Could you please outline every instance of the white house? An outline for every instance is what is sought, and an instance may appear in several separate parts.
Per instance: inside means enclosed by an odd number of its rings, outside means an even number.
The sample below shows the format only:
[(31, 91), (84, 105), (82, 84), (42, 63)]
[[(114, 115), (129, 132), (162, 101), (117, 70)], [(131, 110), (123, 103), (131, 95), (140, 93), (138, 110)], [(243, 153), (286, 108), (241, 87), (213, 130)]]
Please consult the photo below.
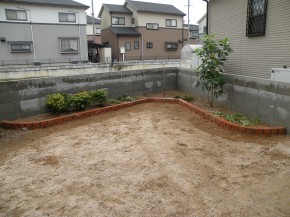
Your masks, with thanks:
[(197, 22), (199, 25), (199, 37), (202, 38), (207, 32), (207, 19), (206, 21), (207, 17), (207, 14), (204, 14)]
[(45, 1), (41, 0), (17, 0), (15, 1), (0, 1), (0, 10), (0, 58), (4, 64), (20, 64), (40, 62), (40, 63), (57, 62), (84, 61), (88, 60), (86, 28), (86, 10), (88, 6), (69, 0), (49, 0)]

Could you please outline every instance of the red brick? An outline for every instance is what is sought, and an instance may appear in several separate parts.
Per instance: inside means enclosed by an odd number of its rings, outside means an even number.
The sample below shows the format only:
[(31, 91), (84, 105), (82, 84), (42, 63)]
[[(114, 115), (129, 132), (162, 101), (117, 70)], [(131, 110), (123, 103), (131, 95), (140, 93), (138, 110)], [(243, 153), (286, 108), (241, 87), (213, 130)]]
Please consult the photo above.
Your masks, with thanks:
[(272, 134), (272, 132), (271, 128), (265, 128), (263, 131), (264, 134), (268, 135)]

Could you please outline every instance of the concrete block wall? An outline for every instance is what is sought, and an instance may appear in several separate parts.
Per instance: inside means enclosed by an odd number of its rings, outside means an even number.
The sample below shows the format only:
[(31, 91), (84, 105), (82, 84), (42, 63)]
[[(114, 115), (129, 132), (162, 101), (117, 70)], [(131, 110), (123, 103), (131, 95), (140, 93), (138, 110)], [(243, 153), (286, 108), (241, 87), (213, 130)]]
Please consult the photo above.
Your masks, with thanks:
[[(290, 84), (288, 83), (276, 82), (271, 80), (254, 78), (234, 75), (227, 75), (227, 82), (225, 86), (225, 94), (219, 98), (216, 102), (217, 103), (235, 111), (245, 114), (252, 118), (258, 118), (264, 122), (272, 126), (279, 125), (285, 126), (287, 129), (287, 134), (290, 134)], [(196, 88), (197, 75), (194, 71), (186, 69), (179, 69), (177, 76), (177, 89), (207, 99), (207, 94), (200, 89), (202, 88)]]
[(70, 76), (43, 78), (22, 80), (5, 82), (0, 82), (0, 120), (11, 120), (26, 117), (45, 112), (45, 101), (48, 94), (59, 93), (65, 93), (72, 94), (80, 91), (89, 90), (93, 90), (102, 88), (106, 88), (109, 93), (109, 97), (116, 97), (124, 95), (135, 96), (145, 95), (150, 93), (159, 92), (164, 89), (169, 90), (176, 90), (176, 82), (177, 68), (173, 67), (171, 68), (160, 68), (144, 70), (136, 70), (87, 74)]

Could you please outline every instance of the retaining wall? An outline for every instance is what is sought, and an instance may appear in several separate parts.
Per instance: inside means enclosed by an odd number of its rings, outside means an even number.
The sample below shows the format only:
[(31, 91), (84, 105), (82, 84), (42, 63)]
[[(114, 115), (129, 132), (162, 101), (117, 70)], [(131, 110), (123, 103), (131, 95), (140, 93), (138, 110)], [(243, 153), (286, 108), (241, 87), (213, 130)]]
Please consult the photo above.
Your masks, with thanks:
[[(41, 113), (45, 111), (44, 103), (47, 95), (58, 92), (63, 93), (74, 93), (85, 90), (90, 90), (102, 88), (107, 88), (111, 97), (116, 97), (124, 95), (137, 96), (157, 92), (164, 90), (177, 90), (187, 92), (193, 95), (206, 98), (205, 92), (194, 86), (197, 79), (196, 72), (189, 69), (184, 69), (173, 67), (167, 67), (165, 68), (159, 68), (135, 70), (95, 73), (89, 74), (86, 70), (85, 74), (67, 76), (32, 79), (13, 81), (0, 82), (0, 120), (11, 120)], [(288, 135), (290, 131), (290, 84), (263, 79), (258, 79), (233, 75), (227, 75), (228, 81), (225, 87), (225, 94), (218, 99), (217, 103), (233, 110), (247, 115), (253, 118), (258, 118), (264, 122), (272, 126), (281, 125), (286, 127)]]
[[(263, 79), (253, 78), (243, 76), (231, 75), (227, 75), (227, 82), (225, 86), (225, 94), (217, 100), (217, 103), (233, 110), (233, 111), (240, 112), (247, 115), (252, 118), (258, 118), (264, 122), (272, 126), (279, 125), (286, 126), (288, 135), (290, 130), (290, 84)], [(186, 69), (179, 69), (177, 76), (177, 89), (181, 91), (187, 92), (200, 97), (206, 98), (207, 96), (200, 88), (196, 88), (197, 75), (194, 71)]]
[(159, 92), (165, 89), (168, 90), (176, 90), (176, 82), (177, 68), (172, 67), (164, 69), (160, 68), (144, 70), (137, 70), (99, 73), (69, 76), (33, 79), (4, 82), (0, 82), (0, 120), (11, 120), (38, 114), (46, 111), (44, 106), (46, 97), (48, 94), (59, 93), (74, 93), (85, 90), (91, 90), (103, 88), (107, 89), (109, 93), (109, 97), (116, 97), (124, 95), (134, 96), (145, 95), (150, 93)]

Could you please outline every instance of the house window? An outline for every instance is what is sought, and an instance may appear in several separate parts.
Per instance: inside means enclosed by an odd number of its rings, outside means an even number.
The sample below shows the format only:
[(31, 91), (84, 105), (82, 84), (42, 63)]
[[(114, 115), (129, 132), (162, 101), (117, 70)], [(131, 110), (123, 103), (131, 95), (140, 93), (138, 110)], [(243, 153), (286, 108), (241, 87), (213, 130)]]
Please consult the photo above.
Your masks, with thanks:
[(101, 29), (100, 28), (96, 28), (95, 34), (97, 35), (101, 35)]
[(5, 10), (6, 14), (6, 19), (9, 20), (14, 20), (27, 21), (27, 14), (26, 10), (17, 10), (7, 9)]
[(79, 39), (77, 38), (60, 38), (60, 41), (61, 53), (78, 53), (79, 51)]
[(176, 42), (165, 42), (166, 50), (177, 50), (178, 48), (178, 43)]
[(248, 0), (247, 20), (247, 30), (246, 35), (249, 37), (256, 36), (260, 36), (265, 35), (266, 23), (267, 6), (268, 0)]
[(153, 48), (153, 42), (147, 42), (146, 45), (146, 47), (150, 49)]
[(76, 14), (74, 13), (59, 13), (59, 22), (67, 22), (76, 23)]
[(199, 33), (195, 31), (190, 31), (190, 38), (198, 38), (199, 37)]
[(159, 24), (157, 23), (147, 23), (146, 26), (147, 30), (148, 29), (158, 30), (159, 28)]
[(203, 29), (203, 33), (207, 33), (207, 26), (204, 26)]
[(125, 18), (123, 17), (112, 17), (112, 25), (125, 25)]
[(125, 42), (125, 45), (126, 51), (130, 51), (131, 49), (131, 42)]
[(135, 24), (135, 18), (132, 18), (131, 20), (131, 24)]
[(139, 41), (134, 41), (134, 49), (139, 49)]
[(32, 52), (32, 42), (9, 42), (10, 48), (10, 52), (13, 53), (28, 53)]
[(166, 19), (166, 27), (177, 27), (177, 20), (175, 19)]

